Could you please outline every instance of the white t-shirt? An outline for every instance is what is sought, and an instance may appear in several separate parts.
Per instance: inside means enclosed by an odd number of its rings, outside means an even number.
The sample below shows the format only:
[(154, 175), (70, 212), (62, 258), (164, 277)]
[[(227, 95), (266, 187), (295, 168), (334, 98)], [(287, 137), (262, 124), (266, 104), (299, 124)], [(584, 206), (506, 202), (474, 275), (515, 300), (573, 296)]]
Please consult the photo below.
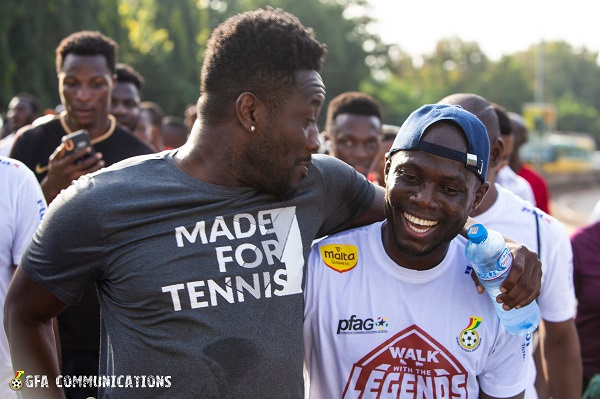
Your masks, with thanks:
[(306, 292), (304, 335), (305, 345), (305, 362), (310, 398), (423, 397), (477, 397), (480, 389), (494, 397), (510, 397), (525, 390), (525, 337), (511, 336), (503, 330), (489, 296), (478, 294), (467, 270), (469, 263), (464, 254), (464, 244), (456, 239), (451, 242), (447, 256), (440, 265), (424, 272), (400, 267), (387, 256), (381, 240), (381, 222), (328, 237), (314, 245), (309, 258)]
[[(0, 227), (0, 309), (4, 308), (4, 301), (14, 270), (13, 266), (20, 262), (22, 253), (32, 237), (46, 209), (46, 203), (42, 191), (34, 174), (25, 165), (18, 161), (4, 156), (0, 156)], [(15, 392), (9, 389), (9, 381), (14, 377), (8, 344), (4, 328), (0, 328), (0, 397), (5, 398), (17, 397)], [(0, 311), (0, 326), (3, 326), (3, 312)]]
[(0, 156), (3, 156), (8, 157), (14, 141), (15, 133), (13, 132), (0, 140)]
[[(572, 251), (567, 230), (558, 220), (518, 197), (508, 190), (496, 184), (498, 196), (491, 208), (475, 217), (478, 222), (483, 224), (487, 227), (498, 231), (504, 235), (525, 246), (531, 251), (538, 252), (537, 236), (534, 209), (538, 219), (542, 268), (543, 276), (540, 296), (536, 299), (543, 319), (550, 322), (562, 322), (575, 317), (576, 309), (576, 302), (573, 284), (573, 262)], [(532, 388), (535, 381), (535, 368), (533, 356), (529, 356), (530, 384), (527, 388)], [(526, 398), (533, 398), (537, 397), (534, 389), (526, 389)]]
[(536, 206), (535, 196), (532, 188), (528, 181), (518, 175), (506, 164), (497, 174), (496, 178), (496, 182), (516, 195)]

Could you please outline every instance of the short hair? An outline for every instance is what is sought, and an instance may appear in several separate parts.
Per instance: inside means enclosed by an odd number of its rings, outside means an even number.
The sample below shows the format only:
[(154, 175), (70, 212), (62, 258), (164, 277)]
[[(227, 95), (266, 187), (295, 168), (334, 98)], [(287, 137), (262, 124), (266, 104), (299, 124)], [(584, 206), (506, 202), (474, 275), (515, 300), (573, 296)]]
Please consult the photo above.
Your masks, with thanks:
[(396, 125), (395, 125), (386, 124), (382, 125), (382, 140), (385, 141), (389, 140), (393, 140), (395, 139), (400, 128), (400, 127)]
[(215, 29), (208, 41), (201, 73), (201, 100), (198, 107), (203, 119), (214, 123), (225, 115), (228, 107), (242, 93), (246, 91), (251, 92), (268, 105), (270, 112), (275, 113), (278, 108), (286, 102), (286, 96), (296, 85), (295, 72), (302, 70), (311, 70), (320, 71), (326, 51), (325, 45), (317, 41), (312, 29), (304, 27), (294, 15), (277, 8), (268, 7), (235, 15), (226, 20)]
[(27, 93), (22, 92), (18, 94), (13, 97), (21, 100), (25, 100), (30, 106), (34, 114), (39, 114), (41, 111), (41, 106), (38, 99), (34, 95)]
[(145, 81), (141, 74), (137, 71), (131, 66), (127, 64), (123, 63), (117, 63), (115, 71), (117, 78), (117, 82), (131, 83), (135, 85), (139, 92), (141, 91), (143, 84), (144, 86)]
[(162, 124), (162, 120), (165, 115), (163, 109), (157, 103), (150, 101), (143, 101), (140, 105), (140, 109), (147, 111), (150, 117), (151, 124), (157, 126)]
[(118, 49), (118, 45), (115, 41), (99, 32), (91, 31), (82, 31), (71, 34), (62, 40), (56, 49), (56, 67), (57, 73), (61, 73), (64, 62), (64, 59), (70, 54), (85, 56), (90, 56), (101, 55), (105, 57), (109, 70), (114, 74)]
[(471, 93), (456, 93), (448, 96), (439, 101), (438, 104), (444, 104), (459, 105), (463, 108), (472, 113), (483, 123), (486, 128), (490, 142), (491, 143), (500, 136), (498, 118), (495, 110), (491, 103), (483, 97), (479, 95)]
[(381, 122), (382, 118), (379, 102), (374, 98), (366, 93), (358, 92), (345, 92), (332, 99), (328, 106), (326, 122), (326, 132), (330, 139), (332, 139), (332, 134), (335, 124), (336, 117), (341, 114), (348, 114), (370, 116), (376, 116)]
[(506, 109), (502, 106), (496, 103), (491, 103), (494, 109), (498, 118), (500, 128), (500, 132), (502, 136), (507, 136), (512, 134), (512, 125)]

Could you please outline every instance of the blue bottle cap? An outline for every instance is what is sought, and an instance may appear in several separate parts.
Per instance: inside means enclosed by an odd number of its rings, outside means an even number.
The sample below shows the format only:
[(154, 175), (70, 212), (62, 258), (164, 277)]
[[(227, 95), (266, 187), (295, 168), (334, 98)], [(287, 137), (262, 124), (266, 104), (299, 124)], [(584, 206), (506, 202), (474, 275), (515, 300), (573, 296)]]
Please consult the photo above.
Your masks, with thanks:
[(488, 237), (488, 233), (485, 227), (481, 224), (473, 224), (467, 231), (467, 236), (470, 241), (477, 244), (483, 241)]

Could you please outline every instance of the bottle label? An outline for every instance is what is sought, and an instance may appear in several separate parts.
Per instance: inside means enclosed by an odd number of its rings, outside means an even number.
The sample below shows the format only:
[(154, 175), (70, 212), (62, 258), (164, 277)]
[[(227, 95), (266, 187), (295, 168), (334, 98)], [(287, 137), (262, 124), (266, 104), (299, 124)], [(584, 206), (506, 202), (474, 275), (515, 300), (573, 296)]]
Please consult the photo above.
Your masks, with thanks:
[(483, 275), (479, 276), (480, 279), (488, 282), (499, 279), (504, 278), (510, 269), (513, 259), (512, 254), (507, 248), (504, 249), (496, 261), (498, 267), (496, 271), (490, 272)]
[(507, 249), (509, 248), (504, 248), (503, 252), (502, 252), (497, 261), (498, 266), (499, 270), (503, 270), (509, 267), (512, 263), (513, 258), (511, 252)]

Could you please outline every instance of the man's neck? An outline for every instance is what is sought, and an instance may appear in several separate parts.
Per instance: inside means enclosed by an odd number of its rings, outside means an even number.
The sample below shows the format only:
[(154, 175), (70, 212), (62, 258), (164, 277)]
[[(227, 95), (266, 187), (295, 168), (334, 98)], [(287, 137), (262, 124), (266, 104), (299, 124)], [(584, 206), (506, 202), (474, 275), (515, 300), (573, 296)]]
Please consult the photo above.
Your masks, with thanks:
[(70, 118), (68, 113), (63, 113), (65, 114), (61, 114), (61, 119), (67, 133), (71, 133), (83, 129), (87, 130), (89, 136), (92, 141), (108, 133), (114, 129), (114, 123), (111, 119), (109, 115), (107, 115), (103, 118), (98, 118), (98, 122), (95, 123), (89, 126), (81, 126), (77, 123), (71, 118)]

